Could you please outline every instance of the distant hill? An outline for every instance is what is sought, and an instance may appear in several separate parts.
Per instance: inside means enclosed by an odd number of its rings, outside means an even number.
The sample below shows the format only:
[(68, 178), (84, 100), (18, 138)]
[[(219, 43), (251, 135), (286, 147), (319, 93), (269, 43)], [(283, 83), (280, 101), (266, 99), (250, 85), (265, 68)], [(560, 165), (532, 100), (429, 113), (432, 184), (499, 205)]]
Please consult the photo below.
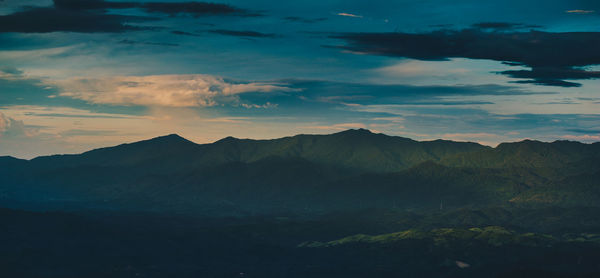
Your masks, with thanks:
[(494, 148), (471, 143), (440, 140), (420, 142), (405, 138), (373, 133), (362, 128), (328, 135), (300, 135), (270, 140), (253, 140), (228, 137), (211, 144), (196, 144), (174, 134), (134, 143), (99, 149), (76, 155), (55, 155), (26, 160), (0, 156), (0, 201), (7, 206), (26, 208), (60, 208), (121, 209), (139, 211), (167, 211), (227, 215), (270, 213), (285, 211), (309, 213), (358, 208), (400, 208), (422, 210), (469, 207), (504, 206), (600, 206), (600, 143), (588, 144), (566, 141), (547, 143), (529, 140), (513, 143), (504, 143)]

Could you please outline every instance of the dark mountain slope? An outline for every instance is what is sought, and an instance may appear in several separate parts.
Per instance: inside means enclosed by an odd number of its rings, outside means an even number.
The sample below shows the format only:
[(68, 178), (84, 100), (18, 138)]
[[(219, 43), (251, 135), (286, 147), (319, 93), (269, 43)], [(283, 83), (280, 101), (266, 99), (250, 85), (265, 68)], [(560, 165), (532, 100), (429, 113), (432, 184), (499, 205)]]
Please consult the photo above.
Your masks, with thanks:
[(119, 145), (119, 146), (97, 149), (76, 155), (59, 155), (47, 156), (35, 158), (30, 161), (32, 166), (36, 168), (54, 168), (69, 167), (85, 165), (108, 166), (128, 166), (142, 164), (161, 163), (163, 167), (170, 163), (174, 163), (180, 165), (195, 153), (200, 151), (202, 147), (175, 134), (164, 136), (133, 143)]
[(586, 144), (570, 141), (557, 141), (550, 143), (528, 140), (512, 143), (503, 143), (492, 149), (481, 150), (469, 153), (463, 153), (446, 157), (442, 161), (443, 164), (454, 167), (471, 167), (490, 168), (513, 167), (536, 168), (560, 168), (570, 164), (580, 162), (585, 160), (592, 161), (596, 161), (600, 160), (600, 143)]
[(600, 179), (596, 179), (600, 164), (599, 144), (586, 144), (562, 141), (551, 143), (528, 141), (506, 144), (491, 148), (472, 143), (463, 143), (441, 140), (424, 142), (372, 133), (366, 130), (351, 130), (329, 135), (300, 135), (271, 140), (254, 140), (226, 138), (211, 144), (196, 144), (175, 135), (90, 151), (79, 155), (63, 155), (42, 157), (27, 161), (4, 157), (0, 159), (0, 202), (21, 202), (29, 205), (120, 209), (231, 213), (268, 213), (280, 210), (317, 212), (362, 207), (426, 209), (438, 209), (440, 205), (452, 208), (519, 205), (528, 206), (576, 205), (595, 206), (600, 203)]
[(420, 142), (405, 138), (372, 133), (367, 130), (349, 130), (329, 135), (300, 135), (270, 140), (252, 140), (229, 137), (210, 144), (198, 145), (176, 135), (170, 135), (139, 142), (94, 150), (77, 155), (58, 155), (41, 157), (31, 160), (32, 165), (39, 168), (54, 168), (81, 165), (124, 166), (143, 164), (160, 163), (164, 166), (185, 166), (201, 167), (231, 162), (254, 162), (268, 157), (301, 158), (319, 164), (340, 166), (364, 171), (387, 172), (402, 170), (426, 161), (437, 161), (449, 155), (489, 149), (476, 143), (465, 143), (439, 140), (428, 142)]
[[(72, 155), (42, 157), (29, 161), (0, 156), (0, 238), (6, 239), (0, 251), (0, 273), (2, 277), (225, 277), (261, 277), (598, 277), (598, 260), (600, 253), (600, 172), (599, 145), (568, 142), (547, 143), (528, 141), (500, 145), (496, 148), (441, 140), (424, 142), (372, 133), (365, 130), (351, 130), (329, 135), (301, 135), (271, 140), (251, 140), (227, 138), (211, 144), (198, 145), (174, 135)], [(36, 212), (8, 210), (1, 207), (23, 209)]]
[(229, 137), (205, 146), (205, 151), (195, 161), (205, 163), (209, 161), (216, 163), (233, 162), (231, 161), (250, 162), (274, 156), (285, 158), (293, 157), (300, 158), (319, 164), (340, 166), (364, 171), (383, 172), (391, 172), (409, 168), (420, 163), (431, 160), (436, 161), (448, 155), (481, 150), (488, 148), (475, 143), (463, 143), (441, 140), (429, 142), (419, 142), (406, 138), (389, 136), (382, 134), (374, 134), (367, 130), (360, 129), (346, 131), (329, 135), (300, 135), (270, 140), (256, 140), (238, 139)]

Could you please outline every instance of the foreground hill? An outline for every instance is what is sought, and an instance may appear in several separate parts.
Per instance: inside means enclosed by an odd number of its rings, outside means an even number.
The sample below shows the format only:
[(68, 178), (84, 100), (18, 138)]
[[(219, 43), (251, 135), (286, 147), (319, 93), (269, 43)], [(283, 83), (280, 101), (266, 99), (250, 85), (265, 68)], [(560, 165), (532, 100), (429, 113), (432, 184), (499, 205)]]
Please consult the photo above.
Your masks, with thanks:
[(420, 142), (405, 138), (372, 133), (361, 129), (326, 135), (301, 135), (270, 140), (251, 140), (228, 137), (211, 144), (196, 144), (174, 134), (139, 142), (94, 150), (76, 155), (60, 155), (40, 157), (28, 161), (5, 157), (0, 158), (0, 199), (5, 206), (22, 208), (113, 209), (136, 211), (174, 211), (198, 214), (221, 215), (266, 214), (282, 212), (320, 213), (328, 211), (362, 208), (399, 208), (423, 210), (446, 208), (501, 206), (598, 206), (600, 202), (600, 144), (586, 144), (564, 141), (549, 143), (528, 140), (514, 143), (504, 143), (495, 148), (469, 143), (439, 140)]
[(4, 239), (0, 254), (0, 277), (358, 277), (600, 277), (600, 145), (561, 141), (550, 143), (527, 141), (502, 144), (495, 148), (475, 144), (439, 140), (422, 142), (359, 130), (350, 130), (330, 135), (301, 135), (271, 140), (248, 140), (229, 137), (211, 144), (196, 144), (176, 135), (172, 135), (71, 155), (56, 155), (26, 160), (0, 156), (0, 238)]

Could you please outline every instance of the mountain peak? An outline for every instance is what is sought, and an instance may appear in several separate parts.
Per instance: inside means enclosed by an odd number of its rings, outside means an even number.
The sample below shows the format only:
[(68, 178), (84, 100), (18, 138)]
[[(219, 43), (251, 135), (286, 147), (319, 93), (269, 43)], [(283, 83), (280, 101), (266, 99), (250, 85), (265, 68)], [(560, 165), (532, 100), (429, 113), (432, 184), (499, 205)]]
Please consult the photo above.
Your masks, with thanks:
[(221, 139), (215, 142), (216, 143), (220, 143), (235, 142), (239, 140), (239, 139), (232, 136), (228, 136), (226, 137)]
[(171, 133), (173, 134), (170, 134), (162, 136), (161, 136), (155, 138), (160, 138), (177, 139), (182, 139), (186, 140), (186, 139), (175, 133)]
[(360, 129), (350, 129), (337, 133), (340, 134), (344, 134), (361, 135), (368, 135), (375, 134), (370, 131), (370, 130), (362, 128), (358, 128)]
[(162, 136), (157, 137), (147, 140), (149, 142), (169, 142), (173, 143), (180, 142), (192, 142), (184, 138), (177, 134), (173, 133), (174, 134), (170, 134)]
[(171, 134), (167, 135), (161, 136), (154, 138), (136, 142), (123, 144), (113, 147), (102, 148), (94, 150), (84, 153), (84, 154), (104, 152), (112, 152), (110, 151), (123, 152), (137, 151), (146, 152), (155, 152), (160, 149), (169, 149), (173, 150), (179, 146), (193, 146), (197, 144), (186, 139), (182, 137), (177, 134)]

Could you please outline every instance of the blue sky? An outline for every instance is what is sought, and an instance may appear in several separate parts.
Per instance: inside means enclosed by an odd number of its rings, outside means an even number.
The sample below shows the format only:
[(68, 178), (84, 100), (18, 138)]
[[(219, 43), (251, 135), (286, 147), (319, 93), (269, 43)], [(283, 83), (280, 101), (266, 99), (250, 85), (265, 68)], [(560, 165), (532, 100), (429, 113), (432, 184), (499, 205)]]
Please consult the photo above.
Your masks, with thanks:
[(600, 141), (600, 28), (600, 2), (591, 0), (567, 1), (458, 0), (346, 1), (218, 1), (210, 3), (177, 1), (27, 0), (0, 0), (0, 154), (26, 158), (55, 153), (72, 153), (174, 133), (199, 143), (211, 142), (227, 136), (246, 138), (271, 138), (304, 133), (329, 133), (351, 128), (361, 128), (421, 140), (444, 139), (479, 142), (488, 145), (531, 138), (544, 141), (571, 140), (586, 142)]

